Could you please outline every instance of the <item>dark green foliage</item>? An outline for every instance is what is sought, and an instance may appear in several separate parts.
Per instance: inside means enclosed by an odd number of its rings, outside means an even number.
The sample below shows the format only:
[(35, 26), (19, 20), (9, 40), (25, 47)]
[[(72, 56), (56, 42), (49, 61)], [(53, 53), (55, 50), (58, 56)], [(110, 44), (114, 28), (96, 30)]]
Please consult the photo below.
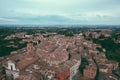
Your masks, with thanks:
[(80, 54), (80, 51), (76, 51), (77, 54)]
[(71, 36), (75, 36), (74, 35), (72, 31), (62, 30), (63, 31), (58, 31), (58, 34), (60, 34), (71, 37)]
[(108, 38), (103, 40), (95, 39), (92, 41), (99, 44), (101, 44), (102, 47), (106, 49), (106, 57), (110, 60), (114, 60), (120, 62), (120, 43), (116, 43), (111, 39), (113, 38)]
[(34, 46), (38, 44), (34, 42), (33, 44)]
[(41, 34), (45, 34), (46, 32), (42, 30), (43, 31), (40, 31)]
[[(0, 56), (4, 56), (9, 55), (11, 51), (14, 51), (22, 48), (26, 46), (26, 43), (20, 44), (19, 42), (22, 40), (20, 38), (16, 38), (9, 40), (4, 40), (4, 38), (1, 38), (0, 41)], [(11, 44), (10, 41), (11, 41), (15, 42), (12, 44), (19, 47), (16, 48), (10, 47), (6, 47)]]
[(101, 34), (99, 37), (99, 39), (101, 39), (105, 38), (105, 36)]
[(39, 39), (38, 44), (41, 43), (41, 39), (40, 41)]
[(81, 64), (79, 68), (80, 73), (84, 74), (83, 73), (84, 68), (85, 70), (86, 65), (90, 65), (89, 64), (86, 58), (81, 58)]
[(86, 38), (86, 36), (87, 35), (83, 34), (84, 38)]
[(69, 52), (68, 59), (69, 61), (72, 56)]
[(89, 36), (89, 38), (92, 38), (92, 33), (90, 33)]
[(100, 52), (103, 52), (102, 48), (97, 47), (96, 49)]
[(70, 51), (70, 48), (66, 48), (66, 51)]

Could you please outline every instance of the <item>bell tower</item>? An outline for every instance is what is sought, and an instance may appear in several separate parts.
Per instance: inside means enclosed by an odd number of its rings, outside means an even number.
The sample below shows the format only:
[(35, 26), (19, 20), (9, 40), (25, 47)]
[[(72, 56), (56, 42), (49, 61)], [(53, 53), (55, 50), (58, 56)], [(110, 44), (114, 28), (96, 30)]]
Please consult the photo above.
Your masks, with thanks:
[(31, 59), (34, 55), (34, 48), (33, 43), (28, 43), (27, 46), (27, 59)]

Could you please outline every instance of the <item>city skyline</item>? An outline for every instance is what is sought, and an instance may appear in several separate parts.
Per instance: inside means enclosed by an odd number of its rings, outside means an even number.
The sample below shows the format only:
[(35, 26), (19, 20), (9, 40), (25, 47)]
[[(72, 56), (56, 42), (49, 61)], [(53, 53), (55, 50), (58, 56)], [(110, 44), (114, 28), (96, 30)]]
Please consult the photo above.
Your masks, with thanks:
[(120, 4), (119, 6), (120, 1), (118, 0), (90, 0), (92, 1), (86, 0), (65, 0), (59, 0), (61, 1), (53, 0), (14, 0), (1, 0), (0, 3), (0, 24), (49, 24), (77, 24), (84, 25), (82, 24), (91, 25), (112, 25), (120, 25), (119, 21), (120, 19), (120, 15), (119, 17), (120, 12), (119, 7), (120, 9)]

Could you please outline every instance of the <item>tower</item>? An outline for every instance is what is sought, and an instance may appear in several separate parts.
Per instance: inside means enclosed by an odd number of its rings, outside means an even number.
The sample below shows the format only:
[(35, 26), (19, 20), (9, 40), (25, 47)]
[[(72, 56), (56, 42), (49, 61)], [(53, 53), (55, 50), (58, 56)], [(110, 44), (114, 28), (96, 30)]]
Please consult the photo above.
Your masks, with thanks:
[(34, 48), (32, 43), (28, 43), (27, 46), (27, 52), (29, 55), (33, 55), (34, 51)]
[(27, 46), (27, 59), (31, 59), (34, 55), (34, 50), (33, 43), (28, 43)]

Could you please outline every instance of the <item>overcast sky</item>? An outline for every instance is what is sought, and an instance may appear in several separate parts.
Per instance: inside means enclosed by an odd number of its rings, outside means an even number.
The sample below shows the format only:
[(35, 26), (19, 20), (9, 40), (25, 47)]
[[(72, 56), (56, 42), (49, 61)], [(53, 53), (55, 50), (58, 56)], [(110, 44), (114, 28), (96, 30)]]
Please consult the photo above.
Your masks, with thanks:
[(120, 23), (120, 0), (0, 0), (0, 24), (82, 24), (80, 25), (88, 24), (86, 25), (91, 24), (96, 25), (100, 24), (115, 25), (119, 25)]

